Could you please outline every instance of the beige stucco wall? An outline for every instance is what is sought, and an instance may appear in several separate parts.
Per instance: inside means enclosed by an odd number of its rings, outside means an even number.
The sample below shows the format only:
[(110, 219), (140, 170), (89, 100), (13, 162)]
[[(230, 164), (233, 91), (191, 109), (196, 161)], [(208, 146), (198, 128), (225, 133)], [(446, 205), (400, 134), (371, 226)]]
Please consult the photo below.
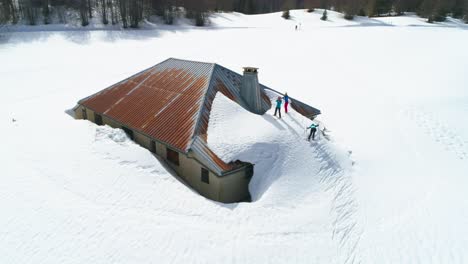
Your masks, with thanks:
[[(210, 199), (219, 201), (219, 194), (220, 178), (211, 172), (209, 174), (209, 184), (201, 181), (201, 169), (205, 167), (200, 164), (196, 159), (188, 157), (184, 154), (179, 154), (179, 166), (172, 164), (169, 160), (168, 163), (187, 184), (193, 188), (202, 195)], [(164, 145), (163, 155), (164, 154), (163, 158), (166, 159), (166, 150)]]
[[(80, 105), (75, 110), (75, 118), (78, 119), (83, 119), (82, 109), (84, 109), (84, 107)], [(88, 109), (86, 109), (87, 116), (87, 120), (94, 122), (94, 112)]]
[[(103, 124), (107, 125), (114, 128), (122, 128), (122, 126), (117, 122), (107, 117), (103, 116), (102, 117)], [(93, 113), (93, 117), (94, 119), (94, 115)]]
[(80, 105), (78, 106), (74, 109), (75, 117), (75, 119), (83, 119), (82, 112), (83, 107)]
[(219, 178), (221, 179), (219, 189), (219, 201), (226, 203), (239, 202), (237, 201), (244, 200), (251, 197), (250, 195), (248, 187), (250, 179), (246, 177), (247, 171), (244, 169), (237, 172), (221, 177)]
[[(247, 171), (243, 170), (221, 177), (209, 170), (209, 184), (201, 181), (201, 169), (205, 167), (193, 157), (188, 156), (179, 152), (179, 166), (167, 161), (166, 146), (159, 142), (155, 141), (156, 149), (156, 154), (166, 160), (169, 165), (185, 182), (202, 195), (210, 199), (222, 202), (229, 203), (241, 201), (249, 197), (248, 185), (249, 181), (245, 176)], [(145, 148), (151, 151), (151, 143), (152, 139), (136, 131), (133, 131), (134, 141)], [(103, 123), (115, 128), (122, 128), (124, 126), (109, 118), (102, 116)], [(83, 119), (82, 112), (83, 106), (80, 106), (75, 109), (75, 118), (79, 119)], [(94, 122), (94, 113), (91, 109), (86, 109), (88, 120)]]
[(138, 132), (134, 131), (133, 132), (134, 140), (135, 142), (149, 150), (151, 150), (150, 143), (151, 143), (151, 139), (148, 137)]

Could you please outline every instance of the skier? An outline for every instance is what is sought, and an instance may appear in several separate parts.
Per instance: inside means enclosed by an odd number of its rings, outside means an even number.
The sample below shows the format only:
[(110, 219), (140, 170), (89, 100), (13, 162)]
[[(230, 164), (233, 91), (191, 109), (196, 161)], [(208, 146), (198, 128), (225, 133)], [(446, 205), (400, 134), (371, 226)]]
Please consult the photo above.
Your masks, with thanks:
[(307, 129), (311, 129), (308, 139), (309, 142), (310, 140), (311, 136), (313, 141), (314, 140), (316, 131), (318, 130), (316, 129), (320, 126), (317, 124), (313, 123), (308, 127), (307, 128)]
[(283, 98), (285, 102), (284, 106), (286, 115), (288, 113), (289, 97), (287, 93), (285, 93), (285, 96)]
[(278, 97), (276, 101), (276, 106), (274, 114), (275, 117), (277, 112), (279, 113), (279, 118), (281, 118), (281, 110), (282, 98), (280, 97)]

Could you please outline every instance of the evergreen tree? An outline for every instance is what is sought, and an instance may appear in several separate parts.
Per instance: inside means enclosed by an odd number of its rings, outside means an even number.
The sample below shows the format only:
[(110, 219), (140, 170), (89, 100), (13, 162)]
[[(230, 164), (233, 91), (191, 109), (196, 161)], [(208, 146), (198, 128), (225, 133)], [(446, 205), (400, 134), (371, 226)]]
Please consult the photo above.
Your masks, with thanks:
[(435, 4), (435, 0), (424, 0), (422, 3), (418, 12), (418, 16), (419, 14), (420, 16), (428, 19), (427, 22), (432, 23), (434, 22), (434, 16)]
[(394, 0), (393, 5), (393, 11), (398, 15), (402, 15), (404, 11), (404, 5), (405, 1), (403, 0)]
[(464, 7), (465, 1), (463, 0), (456, 0), (453, 7), (451, 13), (452, 11), (452, 16), (455, 18), (463, 18)]
[(468, 0), (465, 0), (464, 11), (464, 19), (465, 23), (467, 23), (468, 25)]
[(328, 18), (327, 14), (327, 10), (325, 9), (320, 19), (324, 21), (326, 21)]
[(344, 14), (344, 18), (348, 20), (352, 20), (357, 13), (363, 8), (361, 8), (363, 5), (363, 1), (359, 0), (347, 0), (343, 2), (343, 5), (342, 10)]

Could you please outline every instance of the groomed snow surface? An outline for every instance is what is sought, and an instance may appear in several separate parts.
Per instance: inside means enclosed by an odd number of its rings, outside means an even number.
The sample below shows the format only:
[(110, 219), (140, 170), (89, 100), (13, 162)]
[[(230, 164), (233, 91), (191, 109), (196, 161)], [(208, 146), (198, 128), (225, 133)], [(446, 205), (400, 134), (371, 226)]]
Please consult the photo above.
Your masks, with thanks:
[[(303, 10), (293, 10), (293, 21), (282, 20), (279, 13), (251, 16), (234, 13), (216, 15), (210, 29), (197, 29), (185, 26), (168, 27), (161, 30), (109, 31), (47, 31), (46, 25), (37, 32), (0, 32), (0, 125), (2, 177), (0, 183), (0, 263), (466, 263), (468, 259), (468, 201), (466, 194), (468, 183), (468, 60), (466, 27), (455, 20), (430, 26), (415, 16), (372, 19), (360, 18), (355, 22), (346, 21), (331, 11), (329, 21), (320, 21), (321, 12), (307, 13)], [(121, 130), (96, 125), (84, 120), (75, 120), (66, 113), (78, 100), (169, 57), (215, 62), (239, 72), (243, 66), (258, 66), (260, 81), (322, 110), (321, 125), (331, 131), (331, 142), (322, 137), (310, 143), (305, 140), (308, 121), (293, 110), (281, 119), (272, 116), (273, 109), (263, 116), (253, 115), (220, 94), (215, 99), (208, 132), (208, 145), (225, 160), (238, 159), (255, 163), (255, 173), (251, 183), (252, 203), (222, 204), (205, 199), (186, 186), (149, 152), (130, 141)], [(300, 30), (294, 31), (294, 25), (301, 23)]]

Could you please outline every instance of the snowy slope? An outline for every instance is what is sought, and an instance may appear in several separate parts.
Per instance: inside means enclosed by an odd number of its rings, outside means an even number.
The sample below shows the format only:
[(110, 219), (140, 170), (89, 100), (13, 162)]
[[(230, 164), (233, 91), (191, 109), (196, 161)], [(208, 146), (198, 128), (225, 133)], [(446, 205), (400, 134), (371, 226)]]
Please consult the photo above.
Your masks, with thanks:
[[(330, 13), (333, 23), (355, 23), (354, 26), (324, 26), (318, 15), (298, 10), (291, 13), (297, 18), (303, 15), (302, 30), (294, 31), (295, 21), (285, 21), (276, 14), (253, 16), (223, 14), (223, 20), (215, 21), (217, 30), (176, 27), (172, 30), (31, 32), (2, 33), (0, 40), (0, 77), (1, 81), (0, 122), (2, 179), (0, 183), (0, 255), (3, 263), (286, 263), (466, 263), (468, 258), (468, 201), (466, 195), (468, 164), (468, 74), (467, 34), (464, 28), (448, 26), (413, 27), (420, 19), (409, 16), (397, 26), (377, 25), (369, 27), (359, 22), (348, 22)], [(221, 95), (215, 99), (208, 138), (209, 145), (225, 159), (242, 159), (257, 163), (250, 188), (255, 202), (226, 205), (203, 199), (171, 175), (162, 164), (147, 151), (129, 141), (121, 131), (72, 119), (66, 112), (76, 101), (169, 57), (215, 62), (239, 72), (242, 66), (258, 66), (261, 82), (321, 109), (320, 119), (331, 132), (333, 141), (306, 142), (304, 132), (307, 122), (294, 112), (278, 121), (270, 112), (263, 116), (251, 115)]]

